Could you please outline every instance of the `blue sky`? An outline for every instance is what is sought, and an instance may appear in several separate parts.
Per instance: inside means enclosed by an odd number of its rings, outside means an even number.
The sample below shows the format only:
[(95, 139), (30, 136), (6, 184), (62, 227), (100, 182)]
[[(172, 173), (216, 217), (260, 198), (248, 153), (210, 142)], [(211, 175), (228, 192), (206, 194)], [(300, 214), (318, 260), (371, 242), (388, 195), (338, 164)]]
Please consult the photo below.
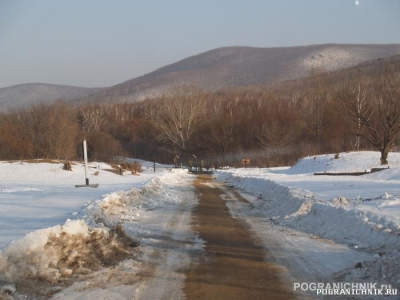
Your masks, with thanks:
[(212, 0), (193, 1), (189, 0), (148, 1), (123, 0), (0, 0), (0, 87), (29, 82), (40, 82), (91, 87), (113, 85), (144, 74), (189, 56), (219, 47), (228, 46), (278, 47), (330, 43), (400, 43), (400, 0), (358, 0), (358, 6), (355, 0), (250, 0), (244, 1)]

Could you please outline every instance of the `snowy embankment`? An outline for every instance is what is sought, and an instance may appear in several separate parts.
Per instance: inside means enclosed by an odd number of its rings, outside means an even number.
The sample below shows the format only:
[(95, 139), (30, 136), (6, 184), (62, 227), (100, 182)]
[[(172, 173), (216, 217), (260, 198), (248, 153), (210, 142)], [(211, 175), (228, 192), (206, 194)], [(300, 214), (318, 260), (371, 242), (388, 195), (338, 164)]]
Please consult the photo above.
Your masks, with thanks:
[(47, 163), (39, 160), (38, 163), (0, 162), (0, 249), (4, 248), (7, 244), (13, 240), (21, 238), (26, 234), (32, 231), (64, 223), (68, 219), (77, 218), (80, 210), (88, 201), (100, 198), (104, 195), (117, 190), (128, 190), (135, 186), (139, 188), (154, 177), (166, 172), (165, 166), (157, 165), (156, 174), (154, 174), (152, 164), (141, 162), (145, 171), (138, 176), (133, 175), (129, 172), (125, 172), (123, 176), (118, 175), (111, 165), (103, 163), (91, 163), (89, 167), (89, 175), (90, 183), (99, 183), (99, 188), (75, 188), (75, 184), (85, 184), (84, 168), (81, 162), (73, 163), (71, 171), (64, 171), (62, 163)]
[[(0, 194), (0, 205), (14, 215), (18, 214), (17, 209), (19, 205), (23, 204), (20, 220), (25, 221), (24, 216), (41, 208), (46, 210), (48, 204), (52, 203), (51, 212), (58, 217), (49, 219), (46, 224), (42, 222), (43, 215), (39, 214), (34, 220), (35, 226), (44, 225), (42, 229), (29, 232), (32, 227), (27, 221), (25, 229), (29, 233), (20, 239), (21, 230), (15, 231), (12, 236), (16, 238), (0, 252), (0, 298), (22, 299), (26, 296), (42, 298), (67, 299), (92, 299), (98, 297), (120, 299), (146, 294), (149, 284), (145, 284), (136, 274), (154, 264), (156, 259), (161, 259), (166, 255), (171, 262), (166, 277), (172, 279), (175, 269), (184, 268), (189, 256), (183, 250), (175, 255), (167, 252), (157, 253), (158, 242), (157, 237), (164, 235), (174, 226), (174, 221), (189, 222), (191, 208), (196, 202), (193, 191), (189, 189), (192, 178), (181, 170), (169, 170), (159, 168), (155, 174), (149, 171), (137, 176), (129, 174), (123, 177), (107, 171), (100, 171), (93, 181), (100, 182), (100, 189), (75, 189), (71, 183), (83, 178), (83, 167), (75, 165), (72, 172), (63, 171), (58, 164), (34, 164), (14, 165), (3, 163), (2, 167), (11, 174), (11, 169), (19, 175), (25, 172), (36, 172), (36, 177), (22, 185), (10, 178), (2, 182), (7, 188), (1, 188), (4, 194)], [(171, 236), (171, 242), (175, 238), (180, 241), (185, 250), (201, 249), (201, 242), (187, 227), (187, 231), (181, 230), (178, 236)], [(10, 199), (9, 189), (29, 192)], [(179, 292), (182, 279), (179, 275), (175, 276), (176, 288), (171, 294)], [(73, 205), (67, 206), (62, 203), (69, 197), (78, 198)], [(52, 200), (42, 201), (41, 194), (45, 198), (51, 198), (44, 190), (51, 190)], [(93, 172), (110, 167), (102, 163), (100, 168), (94, 167)], [(4, 224), (11, 228), (14, 220), (10, 218)], [(120, 190), (98, 197), (99, 193)], [(66, 218), (57, 225), (53, 223)]]
[(400, 259), (400, 199), (400, 156), (397, 152), (389, 154), (390, 169), (375, 173), (362, 176), (313, 176), (313, 172), (359, 172), (379, 166), (379, 153), (373, 152), (360, 152), (358, 153), (341, 153), (340, 157), (335, 159), (334, 155), (324, 155), (302, 159), (293, 168), (267, 169), (244, 169), (226, 170), (217, 173), (218, 179), (256, 196), (251, 202), (254, 212), (271, 221), (282, 226), (286, 226), (338, 242), (347, 245), (352, 248), (376, 254), (376, 261), (363, 264), (363, 268), (356, 270), (371, 279), (388, 281), (392, 283), (400, 283), (400, 266), (394, 262)]

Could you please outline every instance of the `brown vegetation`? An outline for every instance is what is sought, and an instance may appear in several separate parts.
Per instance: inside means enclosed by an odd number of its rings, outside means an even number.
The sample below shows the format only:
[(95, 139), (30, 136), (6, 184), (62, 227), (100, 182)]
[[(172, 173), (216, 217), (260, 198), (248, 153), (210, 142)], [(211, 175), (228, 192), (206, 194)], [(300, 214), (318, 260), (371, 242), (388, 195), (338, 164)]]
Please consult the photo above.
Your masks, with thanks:
[(64, 101), (60, 101), (49, 105), (41, 103), (36, 105), (32, 105), (29, 109), (24, 109), (6, 114), (3, 114), (0, 126), (0, 156), (4, 159), (47, 158), (67, 160), (75, 155), (75, 148), (78, 131), (77, 123), (74, 119), (74, 112)]
[[(136, 103), (89, 105), (73, 108), (61, 101), (54, 104), (37, 104), (27, 109), (17, 110), (2, 114), (0, 120), (0, 159), (15, 159), (50, 158), (68, 160), (82, 156), (81, 141), (84, 135), (88, 141), (89, 159), (119, 164), (121, 156), (125, 156), (180, 165), (190, 163), (194, 166), (201, 164), (206, 168), (228, 165), (240, 166), (240, 159), (251, 158), (251, 166), (272, 166), (293, 164), (300, 157), (317, 154), (366, 149), (376, 149), (382, 152), (382, 163), (387, 163), (387, 153), (396, 143), (400, 133), (400, 62), (394, 61), (389, 64), (376, 65), (373, 72), (342, 73), (341, 79), (334, 73), (314, 73), (301, 84), (296, 83), (296, 90), (286, 91), (275, 88), (257, 87), (213, 93), (202, 92), (192, 87), (182, 87), (159, 98)], [(288, 87), (293, 87), (293, 83), (288, 83)]]

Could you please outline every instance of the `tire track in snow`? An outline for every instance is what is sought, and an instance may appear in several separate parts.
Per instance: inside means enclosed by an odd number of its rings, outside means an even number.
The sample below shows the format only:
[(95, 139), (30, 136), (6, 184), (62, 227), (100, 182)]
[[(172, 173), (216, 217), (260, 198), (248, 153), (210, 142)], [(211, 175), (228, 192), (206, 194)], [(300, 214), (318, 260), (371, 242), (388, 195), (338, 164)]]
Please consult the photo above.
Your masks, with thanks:
[[(340, 282), (340, 278), (336, 278), (335, 274), (341, 270), (350, 266), (354, 266), (357, 262), (370, 259), (368, 254), (352, 250), (346, 246), (322, 239), (317, 239), (313, 236), (287, 228), (279, 227), (274, 225), (269, 221), (257, 215), (249, 201), (245, 200), (248, 195), (240, 194), (234, 190), (229, 189), (225, 187), (220, 187), (225, 190), (229, 197), (225, 199), (233, 217), (244, 221), (250, 226), (257, 237), (262, 241), (263, 245), (270, 253), (268, 259), (274, 261), (286, 268), (289, 271), (281, 274), (283, 279), (293, 290), (293, 283)], [(337, 296), (317, 296), (315, 292), (296, 290), (296, 298), (305, 300), (314, 299), (337, 299)], [(354, 299), (353, 296), (341, 296), (341, 299)]]
[(202, 251), (198, 244), (192, 244), (195, 240), (195, 236), (190, 227), (192, 207), (198, 202), (192, 190), (180, 188), (180, 195), (184, 200), (175, 211), (170, 211), (173, 215), (165, 225), (165, 229), (158, 237), (156, 242), (152, 245), (145, 246), (151, 248), (152, 253), (149, 257), (149, 263), (152, 264), (154, 269), (146, 284), (146, 287), (140, 291), (135, 299), (141, 299), (145, 300), (152, 299), (173, 299), (175, 300), (184, 299), (184, 295), (182, 291), (185, 277), (182, 271), (189, 267), (194, 252)]

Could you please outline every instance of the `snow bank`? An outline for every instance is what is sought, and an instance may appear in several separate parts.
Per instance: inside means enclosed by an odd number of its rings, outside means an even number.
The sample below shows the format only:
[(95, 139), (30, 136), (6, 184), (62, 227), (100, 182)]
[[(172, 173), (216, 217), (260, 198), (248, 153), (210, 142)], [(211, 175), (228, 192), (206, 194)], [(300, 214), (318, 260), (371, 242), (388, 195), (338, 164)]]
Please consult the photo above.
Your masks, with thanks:
[[(373, 168), (379, 168), (383, 166), (380, 163), (380, 153), (375, 151), (363, 151), (359, 152), (354, 152), (320, 155), (308, 157), (301, 159), (290, 169), (283, 171), (283, 173), (291, 175), (308, 174), (318, 172), (335, 172), (339, 173), (343, 172), (360, 172), (369, 171)], [(396, 167), (400, 167), (400, 153), (390, 153), (388, 157), (389, 164), (385, 166), (391, 168)]]
[(372, 213), (356, 210), (352, 210), (348, 206), (341, 204), (337, 202), (332, 203), (317, 198), (312, 192), (282, 185), (271, 180), (258, 178), (237, 176), (231, 173), (223, 172), (218, 172), (218, 179), (224, 181), (233, 186), (257, 196), (258, 198), (252, 202), (254, 209), (265, 217), (274, 220), (275, 222), (334, 240), (341, 243), (356, 245), (361, 248), (377, 249), (383, 246), (393, 248), (400, 247), (400, 228), (399, 224), (383, 217), (377, 216), (374, 217)]
[(98, 162), (89, 164), (89, 174), (90, 182), (99, 184), (99, 188), (75, 188), (75, 184), (84, 184), (85, 170), (83, 164), (75, 161), (72, 166), (72, 171), (62, 170), (63, 164), (59, 163), (20, 163), (0, 162), (0, 250), (7, 246), (12, 240), (20, 239), (28, 233), (42, 228), (46, 228), (65, 223), (67, 219), (81, 218), (80, 212), (85, 204), (94, 199), (98, 199), (109, 193), (120, 190), (128, 190), (134, 187), (141, 187), (153, 178), (168, 172), (166, 166), (157, 166), (156, 173), (151, 169), (145, 169), (139, 176), (135, 176), (128, 172), (123, 176), (116, 174), (110, 165)]
[(362, 278), (393, 283), (400, 283), (400, 266), (397, 262), (400, 258), (400, 253), (396, 250), (400, 248), (400, 194), (398, 189), (400, 182), (396, 181), (400, 178), (400, 154), (392, 153), (388, 156), (392, 168), (376, 173), (358, 177), (352, 176), (313, 176), (313, 172), (350, 172), (367, 170), (373, 167), (379, 167), (379, 152), (358, 152), (356, 153), (342, 153), (336, 160), (334, 155), (323, 155), (313, 158), (305, 158), (289, 169), (270, 169), (226, 170), (217, 172), (216, 178), (257, 197), (250, 199), (253, 214), (282, 226), (286, 226), (347, 245), (352, 248), (376, 254), (375, 260), (371, 262), (363, 262), (360, 267), (355, 270), (346, 270), (347, 275), (357, 279)]
[(90, 224), (96, 225), (100, 223), (109, 227), (114, 227), (124, 222), (142, 221), (152, 218), (151, 212), (156, 209), (162, 208), (167, 205), (173, 205), (182, 202), (180, 195), (176, 190), (172, 189), (168, 186), (180, 183), (184, 177), (188, 175), (182, 170), (174, 170), (174, 172), (164, 173), (161, 177), (156, 177), (150, 180), (143, 186), (140, 189), (134, 188), (128, 191), (118, 191), (106, 195), (101, 199), (95, 200), (87, 204), (84, 218)]
[(88, 226), (84, 220), (69, 220), (62, 226), (56, 226), (36, 231), (28, 234), (23, 238), (14, 242), (4, 249), (0, 254), (0, 281), (12, 283), (19, 283), (27, 280), (36, 278), (54, 284), (65, 278), (95, 270), (104, 265), (110, 265), (119, 258), (129, 255), (130, 246), (120, 229), (118, 230), (112, 230), (108, 228), (93, 228)]
[[(34, 231), (11, 243), (0, 252), (0, 299), (12, 295), (15, 299), (21, 295), (41, 296), (47, 298), (55, 285), (67, 286), (84, 275), (110, 266), (114, 266), (132, 255), (135, 247), (139, 245), (152, 245), (157, 242), (153, 237), (161, 236), (166, 229), (166, 222), (175, 215), (178, 204), (188, 200), (183, 198), (182, 190), (176, 188), (181, 184), (183, 189), (187, 189), (191, 179), (183, 170), (175, 170), (171, 172), (163, 172), (149, 180), (143, 186), (126, 191), (121, 191), (110, 193), (99, 199), (89, 202), (81, 213), (83, 219), (73, 220), (67, 220), (65, 224)], [(182, 241), (187, 239), (188, 245), (181, 246), (189, 249), (200, 249), (202, 242), (190, 231), (180, 230), (176, 240)], [(143, 262), (151, 258), (151, 251), (139, 246), (139, 252), (143, 254)], [(189, 217), (190, 208), (195, 202), (189, 200), (186, 213)], [(38, 279), (41, 284), (36, 284)], [(187, 217), (188, 223), (191, 218)]]

